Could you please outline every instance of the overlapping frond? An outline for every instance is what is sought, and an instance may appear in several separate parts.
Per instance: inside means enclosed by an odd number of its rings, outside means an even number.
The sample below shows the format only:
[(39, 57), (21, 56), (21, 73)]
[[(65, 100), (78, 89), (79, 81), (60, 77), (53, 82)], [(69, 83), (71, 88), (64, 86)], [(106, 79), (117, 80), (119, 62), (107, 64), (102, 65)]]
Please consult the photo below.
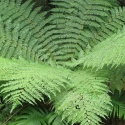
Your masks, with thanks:
[(54, 104), (57, 113), (62, 114), (62, 119), (65, 118), (66, 118), (73, 123), (79, 122), (82, 125), (95, 125), (99, 124), (100, 118), (100, 117), (104, 117), (107, 116), (108, 111), (110, 111), (110, 105), (111, 107), (110, 98), (107, 93), (108, 93), (108, 90), (105, 84), (104, 84), (100, 82), (105, 82), (107, 79), (104, 77), (97, 77), (93, 75), (90, 73), (83, 71), (77, 71), (73, 73), (71, 78), (73, 83), (74, 83), (72, 87), (66, 91), (55, 97), (55, 106)]
[[(122, 28), (125, 23), (125, 8), (113, 8), (119, 4), (115, 4), (110, 0), (53, 0), (51, 4), (55, 6), (50, 12), (48, 17), (47, 12), (40, 12), (41, 8), (34, 8), (34, 4), (32, 0), (28, 0), (22, 4), (22, 0), (1, 0), (0, 3), (0, 82), (0, 91), (6, 103), (12, 104), (11, 112), (17, 105), (20, 105), (26, 102), (33, 104), (44, 99), (46, 95), (49, 99), (53, 99), (56, 112), (60, 114), (57, 118), (57, 114), (51, 113), (46, 117), (43, 112), (39, 112), (34, 109), (29, 109), (16, 119), (15, 124), (21, 120), (23, 121), (20, 124), (51, 124), (67, 124), (61, 121), (60, 115), (69, 122), (75, 123), (79, 123), (82, 125), (97, 125), (101, 121), (101, 117), (106, 117), (111, 108), (110, 98), (108, 94), (108, 88), (104, 83), (110, 84), (109, 86), (114, 90), (116, 89), (120, 91), (124, 86), (123, 82), (118, 85), (117, 83), (124, 79), (124, 71), (120, 71), (119, 65), (125, 64), (125, 30), (119, 31), (116, 35), (117, 30)], [(112, 70), (107, 78), (100, 76), (108, 72), (102, 72), (95, 77), (96, 72), (89, 73), (79, 67), (80, 70), (76, 71), (76, 67), (82, 64), (86, 67), (90, 67), (98, 69), (102, 68), (106, 65), (110, 67), (116, 65), (119, 69), (115, 71)], [(64, 66), (73, 66), (73, 71), (69, 70)], [(90, 53), (91, 47), (96, 43), (98, 43)], [(48, 121), (44, 121), (44, 117), (48, 118)], [(63, 67), (56, 66), (54, 65), (62, 65)], [(116, 106), (116, 112), (119, 110)], [(38, 115), (38, 119), (34, 117)], [(46, 65), (43, 62), (52, 66)], [(90, 68), (89, 72), (91, 72)]]
[(93, 35), (90, 39), (89, 42), (90, 45), (93, 46), (98, 43), (101, 42), (115, 33), (119, 32), (117, 31), (123, 29), (123, 27), (125, 24), (125, 13), (124, 15), (125, 11), (125, 8), (123, 7), (114, 7), (116, 8), (112, 8), (110, 11), (110, 13), (108, 17), (108, 21), (105, 21), (105, 23), (102, 23), (100, 28), (91, 28), (91, 27), (89, 28), (91, 32)]
[(7, 125), (67, 125), (69, 124), (64, 121), (62, 121), (60, 116), (53, 112), (49, 112), (44, 110), (46, 109), (42, 110), (41, 108), (35, 107), (37, 108), (32, 107), (28, 107), (24, 109), (18, 114), (20, 115), (16, 116), (15, 116), (11, 119), (14, 121), (10, 121)]
[[(21, 56), (26, 59), (34, 62), (39, 61), (43, 61), (51, 65), (55, 64), (68, 65), (67, 62), (73, 62), (78, 59), (84, 56), (84, 54), (89, 43), (90, 45), (103, 38), (100, 37), (106, 38), (111, 32), (115, 33), (118, 28), (122, 27), (124, 18), (123, 14), (124, 10), (120, 8), (112, 10), (111, 15), (113, 16), (109, 20), (107, 24), (105, 24), (111, 8), (112, 8), (111, 1), (105, 0), (101, 1), (99, 0), (93, 1), (89, 0), (89, 1), (84, 0), (74, 1), (71, 2), (62, 0), (54, 1), (50, 4), (57, 6), (51, 10), (51, 16), (46, 19), (46, 12), (39, 13), (41, 8), (37, 7), (38, 8), (33, 9), (34, 5), (31, 0), (26, 1), (25, 3), (21, 4), (21, 0), (13, 0), (15, 1), (8, 0), (8, 2), (5, 0), (0, 1), (0, 14), (1, 38), (2, 40), (0, 54), (5, 57), (10, 58), (14, 57), (19, 58), (17, 57)], [(92, 32), (92, 27), (97, 29)], [(112, 28), (111, 29), (112, 25), (116, 27), (116, 29)], [(91, 29), (91, 30), (88, 30), (88, 26)], [(107, 32), (108, 30), (112, 30), (108, 33)], [(97, 27), (102, 30), (95, 31), (99, 29)], [(103, 34), (107, 33), (107, 35)]]
[(116, 67), (121, 64), (124, 65), (125, 63), (125, 57), (124, 55), (125, 51), (124, 47), (125, 49), (125, 29), (122, 29), (124, 30), (118, 32), (118, 33), (113, 35), (100, 43), (93, 48), (92, 52), (91, 52), (83, 58), (77, 61), (75, 64), (76, 65), (83, 63), (84, 66), (88, 66), (97, 67), (98, 69), (103, 67), (105, 65), (110, 65), (114, 66), (115, 65)]
[(55, 48), (54, 53), (56, 64), (67, 65), (66, 63), (69, 61), (70, 62), (71, 62), (76, 59), (78, 59), (82, 56), (84, 56), (84, 52), (86, 47), (88, 44), (88, 37), (92, 37), (90, 36), (92, 35), (90, 31), (86, 29), (87, 26), (98, 27), (100, 27), (102, 22), (104, 22), (103, 19), (108, 16), (108, 10), (110, 10), (111, 6), (109, 2), (106, 0), (101, 1), (99, 0), (94, 1), (90, 0), (73, 0), (69, 1), (61, 0), (52, 0), (54, 1), (50, 3), (56, 7), (51, 10), (52, 14), (49, 18), (51, 20), (51, 24), (57, 26), (50, 32), (54, 32), (53, 33), (50, 37), (50, 39), (52, 39), (54, 46), (58, 46), (58, 49)]
[(20, 56), (28, 60), (30, 60), (34, 62), (39, 61), (45, 61), (49, 63), (51, 63), (52, 58), (53, 58), (52, 54), (51, 49), (48, 48), (48, 43), (52, 44), (51, 40), (49, 38), (49, 42), (45, 42), (48, 41), (45, 39), (50, 37), (50, 33), (48, 31), (54, 27), (51, 25), (45, 26), (48, 24), (49, 20), (50, 19), (45, 19), (47, 12), (44, 12), (40, 13), (40, 7), (33, 9), (34, 5), (34, 3), (32, 3), (32, 0), (29, 0), (22, 4), (20, 4), (21, 2), (21, 0), (17, 1), (13, 0), (15, 1), (7, 0), (9, 1), (3, 0), (0, 3), (0, 23), (1, 37), (0, 39), (2, 40), (0, 43), (2, 44), (1, 46), (0, 55), (11, 58), (14, 57), (18, 58)]
[(62, 68), (49, 67), (47, 64), (47, 66), (42, 64), (43, 65), (37, 64), (39, 63), (33, 64), (35, 63), (29, 63), (24, 60), (20, 59), (21, 60), (13, 60), (5, 59), (0, 57), (0, 80), (4, 81), (8, 81), (0, 86), (1, 94), (2, 92), (5, 96), (5, 100), (8, 102), (13, 104), (13, 108), (15, 108), (18, 104), (22, 104), (24, 102), (28, 102), (32, 104), (36, 102), (36, 98), (38, 100), (44, 100), (44, 95), (48, 96), (51, 100), (51, 96), (56, 95), (56, 93), (61, 91), (62, 88), (65, 88), (66, 84), (69, 84), (70, 82), (68, 79), (69, 74), (70, 76), (70, 71)]

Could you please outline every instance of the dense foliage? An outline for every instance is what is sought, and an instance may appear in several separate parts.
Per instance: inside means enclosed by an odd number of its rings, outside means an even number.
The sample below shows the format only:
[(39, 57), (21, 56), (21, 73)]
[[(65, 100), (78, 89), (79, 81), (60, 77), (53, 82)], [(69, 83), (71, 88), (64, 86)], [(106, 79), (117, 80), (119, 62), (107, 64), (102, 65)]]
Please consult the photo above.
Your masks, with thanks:
[(41, 6), (46, 4), (49, 2), (44, 0), (38, 5), (31, 0), (0, 0), (0, 124), (3, 125), (74, 125), (78, 124), (83, 125), (101, 125), (103, 121), (109, 117), (114, 118), (125, 119), (125, 71), (124, 72), (125, 62), (124, 50), (125, 46), (125, 8), (120, 6), (119, 2), (116, 0), (52, 0), (51, 5), (41, 8)]

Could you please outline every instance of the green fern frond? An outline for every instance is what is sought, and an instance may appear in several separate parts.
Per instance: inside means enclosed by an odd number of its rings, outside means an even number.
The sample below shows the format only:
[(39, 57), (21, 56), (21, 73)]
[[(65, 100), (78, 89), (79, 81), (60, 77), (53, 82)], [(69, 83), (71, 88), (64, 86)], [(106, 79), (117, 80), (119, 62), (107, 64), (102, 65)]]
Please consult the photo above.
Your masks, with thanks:
[(84, 66), (89, 66), (87, 67), (92, 66), (94, 69), (94, 67), (101, 68), (105, 65), (109, 65), (116, 66), (116, 67), (121, 64), (124, 65), (125, 63), (125, 55), (124, 57), (125, 49), (124, 51), (125, 45), (125, 29), (122, 29), (124, 30), (118, 32), (118, 33), (113, 35), (105, 40), (104, 40), (93, 48), (92, 52), (91, 52), (83, 58), (79, 60), (75, 63), (75, 65), (82, 64), (82, 62)]
[[(88, 25), (96, 27), (99, 26), (100, 28), (99, 23), (103, 23), (102, 17), (108, 16), (107, 15), (107, 11), (110, 9), (111, 5), (107, 0), (99, 1), (101, 0), (94, 0), (96, 1), (88, 0), (89, 1), (81, 0), (77, 1), (77, 0), (70, 2), (72, 1), (58, 0), (52, 0), (54, 1), (50, 3), (57, 6), (55, 7), (57, 8), (52, 9), (52, 12), (57, 13), (57, 17), (55, 14), (55, 18), (59, 20), (58, 16), (59, 17), (63, 17), (64, 19), (64, 16), (66, 20), (64, 20), (65, 22), (68, 18), (69, 21), (73, 23), (80, 26), (80, 25), (83, 27), (79, 28), (81, 27), (76, 27), (77, 28), (83, 29), (84, 25), (85, 25), (89, 26)], [(53, 22), (57, 22), (55, 21), (57, 20), (53, 21)], [(64, 14), (64, 15), (61, 14), (65, 13)], [(67, 21), (66, 23), (68, 23)], [(72, 25), (71, 23), (70, 25)], [(75, 26), (74, 24), (74, 28)]]
[(55, 101), (54, 105), (57, 113), (62, 115), (62, 119), (65, 118), (66, 118), (73, 123), (72, 124), (79, 122), (82, 125), (95, 125), (99, 124), (100, 121), (101, 123), (100, 117), (104, 117), (108, 115), (107, 113), (111, 110), (111, 105), (110, 98), (107, 93), (108, 93), (108, 91), (107, 86), (100, 82), (102, 82), (106, 81), (105, 77), (97, 77), (87, 72), (83, 71), (77, 71), (73, 73), (71, 78), (74, 85), (66, 91), (55, 97)]
[(125, 17), (124, 12), (125, 14), (125, 8), (123, 7), (124, 8), (120, 7), (116, 7), (112, 9), (111, 8), (110, 13), (108, 19), (109, 20), (104, 22), (106, 23), (102, 23), (100, 28), (94, 28), (96, 29), (89, 27), (91, 28), (89, 28), (91, 32), (93, 35), (93, 36), (91, 35), (89, 44), (92, 46), (93, 46), (98, 43), (104, 40), (109, 37), (115, 33), (117, 33), (119, 29), (120, 30), (121, 30), (125, 24)]
[(0, 86), (1, 92), (1, 93), (5, 94), (5, 98), (7, 102), (12, 103), (13, 105), (12, 109), (16, 107), (18, 105), (24, 103), (22, 102), (27, 102), (32, 104), (36, 102), (36, 98), (38, 100), (44, 100), (43, 94), (49, 97), (50, 98), (58, 92), (60, 92), (62, 88), (65, 88), (66, 84), (69, 84), (70, 82), (68, 79), (69, 74), (70, 76), (70, 71), (66, 69), (60, 68), (52, 67), (45, 65), (41, 65), (37, 63), (36, 64), (32, 63), (29, 63), (22, 59), (18, 60), (11, 60), (0, 57), (0, 70), (1, 74), (0, 76), (0, 80), (4, 81), (8, 81)]
[(21, 112), (19, 116), (15, 116), (13, 119), (13, 121), (8, 123), (8, 125), (48, 125), (46, 122), (45, 118), (46, 114), (45, 112), (40, 109), (41, 108), (36, 109), (32, 107), (27, 107), (29, 108), (25, 109)]
[[(84, 56), (84, 52), (88, 43), (91, 44), (89, 38), (93, 38), (93, 34), (85, 27), (99, 27), (103, 29), (102, 25), (104, 22), (105, 17), (107, 17), (111, 8), (111, 2), (107, 0), (86, 1), (79, 0), (81, 1), (73, 1), (73, 2), (61, 0), (57, 1), (51, 2), (57, 7), (52, 9), (52, 14), (47, 20), (45, 17), (48, 12), (43, 12), (39, 15), (40, 7), (33, 9), (34, 5), (31, 0), (26, 1), (25, 3), (21, 4), (21, 0), (18, 1), (4, 0), (0, 2), (0, 14), (1, 38), (2, 39), (1, 46), (0, 54), (5, 57), (10, 58), (14, 57), (17, 58), (21, 56), (26, 59), (34, 62), (39, 61), (43, 61), (51, 65), (56, 64), (66, 65), (66, 62), (73, 62), (73, 60), (78, 59)], [(102, 33), (103, 37), (105, 37), (104, 34), (109, 28), (105, 28)], [(119, 17), (121, 21), (123, 17)], [(118, 22), (115, 19), (114, 22)], [(123, 11), (119, 9), (120, 12)]]
[(1, 47), (0, 54), (5, 57), (10, 58), (14, 57), (17, 58), (21, 56), (26, 59), (34, 62), (39, 61), (43, 61), (51, 65), (57, 64), (62, 65), (67, 65), (66, 62), (72, 62), (84, 56), (84, 52), (89, 42), (89, 38), (93, 37), (93, 34), (85, 27), (101, 27), (109, 13), (109, 11), (112, 7), (111, 4), (108, 0), (84, 1), (86, 0), (73, 1), (73, 2), (61, 0), (57, 1), (54, 1), (51, 3), (57, 6), (51, 10), (52, 14), (49, 18), (45, 18), (47, 12), (43, 12), (39, 15), (40, 7), (33, 9), (34, 5), (31, 0), (27, 0), (25, 3), (21, 4), (21, 0), (18, 1), (4, 0), (0, 2), (1, 32), (2, 46)]
[(118, 0), (108, 0), (108, 2), (110, 2), (113, 8), (114, 7), (118, 7), (120, 4)]
[(36, 107), (38, 108), (30, 107), (31, 106), (27, 107), (28, 108), (24, 109), (19, 113), (18, 114), (18, 115), (13, 116), (11, 120), (7, 122), (9, 123), (6, 125), (67, 125), (69, 124), (65, 122), (67, 121), (62, 121), (60, 115), (59, 117), (56, 113), (52, 112), (44, 111), (46, 109), (42, 110), (43, 109)]
[(116, 91), (115, 90), (114, 94), (113, 94), (111, 99), (112, 99), (113, 108), (111, 114), (110, 112), (110, 116), (115, 117), (117, 117), (121, 119), (125, 119), (125, 92), (123, 91), (120, 93)]
[(91, 34), (88, 30), (83, 30), (88, 26), (98, 27), (102, 26), (100, 24), (104, 22), (103, 19), (104, 18), (107, 16), (108, 16), (108, 11), (109, 11), (111, 7), (110, 3), (105, 0), (98, 0), (94, 1), (88, 0), (90, 1), (82, 0), (69, 1), (61, 0), (52, 0), (54, 1), (50, 3), (56, 7), (51, 10), (52, 14), (49, 18), (51, 21), (51, 25), (55, 25), (55, 28), (54, 28), (50, 31), (54, 34), (50, 35), (50, 39), (52, 39), (54, 46), (59, 46), (58, 47), (58, 49), (55, 48), (54, 53), (53, 51), (56, 62), (56, 64), (60, 64), (65, 66), (67, 64), (64, 62), (72, 62), (72, 60), (77, 59), (79, 59), (79, 53), (83, 53), (80, 55), (84, 56), (84, 51), (86, 47), (88, 44), (88, 36), (92, 35)]
[(15, 58), (19, 58), (17, 57), (21, 56), (26, 59), (35, 62), (41, 61), (48, 62), (49, 64), (49, 60), (53, 60), (52, 51), (49, 47), (48, 49), (48, 43), (50, 48), (51, 43), (50, 42), (51, 39), (48, 40), (46, 39), (50, 37), (50, 33), (48, 31), (54, 27), (56, 26), (50, 25), (46, 26), (50, 20), (49, 19), (45, 19), (47, 12), (45, 12), (39, 13), (41, 8), (40, 7), (33, 9), (34, 5), (34, 3), (32, 3), (32, 0), (27, 0), (25, 3), (21, 4), (20, 5), (21, 1), (20, 0), (16, 2), (14, 1), (8, 0), (8, 2), (5, 0), (4, 0), (0, 2), (0, 22), (1, 34), (0, 39), (2, 39), (2, 41), (0, 43), (1, 44), (0, 55), (4, 57), (10, 58), (14, 57)]
[(46, 119), (47, 125), (70, 125), (64, 120), (62, 120), (61, 116), (60, 116), (57, 114), (53, 112), (51, 112), (46, 115)]
[[(109, 82), (107, 84), (112, 92), (115, 92), (113, 91), (118, 90), (120, 94), (121, 90), (125, 90), (125, 67), (123, 66), (117, 66), (119, 67), (110, 69), (109, 74), (110, 75), (106, 77), (109, 78)], [(106, 68), (108, 69), (111, 67)]]

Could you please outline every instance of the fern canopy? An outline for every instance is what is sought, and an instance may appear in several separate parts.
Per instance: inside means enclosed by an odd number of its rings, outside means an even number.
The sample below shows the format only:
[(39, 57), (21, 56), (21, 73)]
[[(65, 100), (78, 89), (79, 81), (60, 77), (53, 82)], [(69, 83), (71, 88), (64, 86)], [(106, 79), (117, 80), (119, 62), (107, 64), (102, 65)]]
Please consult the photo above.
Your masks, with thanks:
[[(125, 28), (122, 27), (125, 25), (125, 8), (119, 7), (119, 4), (110, 0), (52, 0), (50, 5), (55, 6), (48, 12), (41, 12), (41, 7), (35, 7), (32, 0), (28, 0), (22, 3), (22, 0), (0, 0), (0, 96), (0, 112), (5, 105), (10, 105), (10, 114), (18, 108), (18, 106), (28, 103), (30, 106), (17, 114), (21, 116), (14, 116), (10, 121), (8, 125), (17, 125), (15, 124), (24, 125), (60, 125), (77, 124), (86, 125), (99, 125), (101, 121), (101, 118), (106, 118), (111, 110), (113, 109), (120, 119), (124, 115), (123, 111), (124, 107), (123, 103), (117, 103), (117, 98), (110, 98), (110, 93), (109, 89), (113, 92), (117, 89), (120, 93), (124, 86), (124, 75), (125, 55), (124, 57), (125, 49)], [(52, 103), (52, 112), (45, 111), (40, 108), (36, 108), (30, 107), (32, 105), (38, 105), (42, 102), (45, 103), (46, 101)], [(111, 99), (114, 107), (112, 109)], [(120, 114), (117, 113), (119, 109)], [(0, 119), (2, 118), (0, 113)]]

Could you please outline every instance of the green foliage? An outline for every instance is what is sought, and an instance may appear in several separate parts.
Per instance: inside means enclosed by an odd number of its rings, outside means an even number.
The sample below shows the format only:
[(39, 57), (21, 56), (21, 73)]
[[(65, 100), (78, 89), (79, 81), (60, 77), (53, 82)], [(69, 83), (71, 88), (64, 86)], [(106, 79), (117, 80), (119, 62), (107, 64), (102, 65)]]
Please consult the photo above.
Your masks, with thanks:
[(58, 50), (56, 51), (54, 51), (56, 55), (56, 64), (64, 66), (69, 64), (67, 62), (71, 63), (72, 62), (76, 59), (78, 59), (84, 56), (85, 50), (89, 42), (89, 36), (90, 38), (94, 35), (88, 29), (88, 27), (97, 27), (99, 28), (104, 21), (108, 15), (108, 11), (111, 9), (111, 5), (108, 1), (104, 0), (103, 2), (99, 0), (94, 1), (88, 0), (89, 1), (80, 0), (76, 0), (72, 2), (71, 1), (59, 0), (52, 0), (54, 1), (50, 4), (57, 6), (50, 11), (52, 11), (52, 15), (49, 17), (51, 21), (52, 24), (55, 25), (56, 29), (55, 28), (52, 30), (53, 34), (51, 39), (55, 42), (53, 43), (58, 46)]
[(90, 42), (88, 43), (92, 46), (93, 46), (98, 43), (101, 42), (112, 35), (117, 32), (117, 31), (122, 29), (125, 23), (125, 17), (124, 12), (125, 14), (125, 8), (123, 7), (124, 8), (118, 7), (116, 7), (112, 9), (108, 12), (110, 12), (108, 17), (107, 21), (104, 22), (106, 23), (101, 24), (101, 28), (90, 28), (91, 32), (93, 33), (93, 37), (89, 39), (91, 40), (89, 40)]
[[(0, 116), (1, 124), (14, 125), (66, 125), (70, 124), (93, 125), (99, 125), (102, 118), (106, 118), (110, 114), (117, 115), (120, 119), (124, 113), (124, 104), (120, 99), (121, 95), (110, 96), (112, 91), (118, 90), (120, 92), (125, 89), (124, 80), (124, 65), (125, 59), (124, 55), (125, 41), (125, 29), (123, 28), (125, 24), (125, 8), (120, 7), (116, 0), (58, 0), (52, 0), (51, 5), (54, 7), (48, 12), (41, 12), (41, 7), (36, 7), (32, 0), (28, 0), (25, 2), (21, 0), (0, 0), (0, 94), (1, 98), (0, 107)], [(40, 106), (41, 102), (45, 104), (49, 101), (49, 105)], [(23, 108), (26, 104), (30, 105), (26, 108)], [(31, 105), (37, 106), (33, 108)]]
[(108, 65), (107, 66), (111, 65), (116, 67), (120, 65), (120, 64), (124, 65), (125, 59), (124, 55), (125, 51), (124, 52), (125, 43), (124, 45), (125, 41), (125, 29), (123, 28), (124, 29), (115, 34), (110, 36), (110, 37), (105, 40), (97, 45), (92, 49), (92, 52), (91, 52), (83, 58), (77, 61), (75, 65), (82, 63), (83, 63), (83, 65), (88, 67), (91, 66), (94, 68), (97, 67), (97, 69), (102, 68), (103, 68), (104, 65)]
[(111, 113), (109, 114), (113, 116), (113, 117), (117, 117), (121, 119), (125, 119), (125, 103), (124, 105), (125, 101), (125, 91), (123, 91), (120, 93), (117, 91), (116, 90), (112, 96), (112, 99), (113, 109)]
[[(107, 79), (104, 77), (99, 77), (86, 71), (87, 72), (81, 71), (77, 71), (73, 73), (71, 79), (73, 80), (74, 84), (69, 90), (62, 93), (57, 97), (55, 99), (55, 104), (56, 112), (59, 112), (57, 113), (62, 114), (62, 118), (66, 118), (73, 123), (80, 122), (81, 122), (81, 125), (88, 125), (93, 124), (97, 125), (100, 120), (101, 122), (100, 117), (105, 117), (110, 110), (111, 108), (110, 98), (106, 94), (108, 91), (107, 87), (103, 84), (101, 84), (101, 82), (105, 82)], [(98, 74), (102, 73), (100, 72), (96, 73)], [(77, 87), (76, 85), (77, 83)]]
[(59, 68), (50, 67), (45, 65), (40, 65), (37, 63), (29, 63), (22, 59), (16, 60), (10, 60), (0, 57), (0, 66), (1, 64), (0, 73), (1, 71), (0, 79), (3, 81), (9, 81), (7, 82), (2, 84), (0, 88), (1, 89), (1, 93), (2, 93), (6, 96), (4, 97), (9, 103), (13, 103), (13, 105), (12, 109), (14, 109), (16, 106), (21, 104), (26, 101), (32, 104), (35, 103), (36, 103), (36, 99), (45, 101), (44, 100), (43, 94), (47, 96), (51, 99), (52, 94), (53, 95), (56, 95), (56, 92), (60, 92), (62, 87), (65, 88), (65, 84), (68, 84), (69, 82), (67, 77), (70, 73), (70, 71), (65, 69)]
[[(25, 108), (21, 111), (19, 112), (18, 110), (17, 115), (16, 113), (14, 117), (12, 113), (12, 115), (11, 118), (13, 116), (12, 120), (8, 122), (8, 124), (6, 125), (42, 125), (40, 124), (45, 125), (68, 125), (65, 120), (61, 120), (61, 116), (58, 115), (54, 112), (49, 112), (46, 110), (44, 109), (43, 111), (41, 108), (28, 106), (27, 108), (27, 106), (22, 108)], [(7, 124), (7, 121), (6, 122)], [(4, 123), (5, 125), (5, 122)]]
[(125, 89), (125, 67), (123, 66), (120, 67), (120, 66), (116, 68), (113, 68), (111, 69), (108, 77), (110, 82), (107, 83), (112, 92), (114, 93), (115, 90), (118, 90), (121, 94), (121, 91)]
[[(16, 0), (16, 2), (9, 0), (11, 1), (8, 1), (4, 0), (0, 2), (0, 37), (1, 41), (0, 45), (1, 47), (0, 51), (0, 55), (7, 58), (13, 58), (11, 57), (17, 58), (21, 57), (20, 56), (27, 60), (30, 60), (34, 62), (39, 62), (48, 60), (51, 53), (46, 49), (48, 48), (44, 48), (47, 44), (44, 38), (45, 36), (46, 38), (48, 34), (46, 32), (54, 26), (51, 26), (45, 27), (49, 20), (45, 20), (45, 16), (47, 12), (39, 13), (41, 8), (40, 7), (33, 9), (34, 4), (31, 1), (31, 0), (26, 1), (24, 4), (20, 5), (21, 1), (22, 0)], [(45, 44), (40, 44), (42, 42)]]
[(45, 117), (47, 124), (48, 125), (59, 125), (57, 124), (62, 125), (69, 125), (66, 120), (62, 120), (61, 116), (54, 112), (50, 112), (52, 113), (47, 114)]
[(15, 115), (14, 120), (14, 122), (7, 124), (10, 125), (18, 125), (16, 124), (21, 125), (42, 125), (40, 124), (45, 125), (47, 125), (45, 119), (45, 111), (44, 113), (41, 109), (37, 110), (34, 108), (28, 107), (28, 108), (21, 112), (18, 118), (18, 116), (16, 117)]

